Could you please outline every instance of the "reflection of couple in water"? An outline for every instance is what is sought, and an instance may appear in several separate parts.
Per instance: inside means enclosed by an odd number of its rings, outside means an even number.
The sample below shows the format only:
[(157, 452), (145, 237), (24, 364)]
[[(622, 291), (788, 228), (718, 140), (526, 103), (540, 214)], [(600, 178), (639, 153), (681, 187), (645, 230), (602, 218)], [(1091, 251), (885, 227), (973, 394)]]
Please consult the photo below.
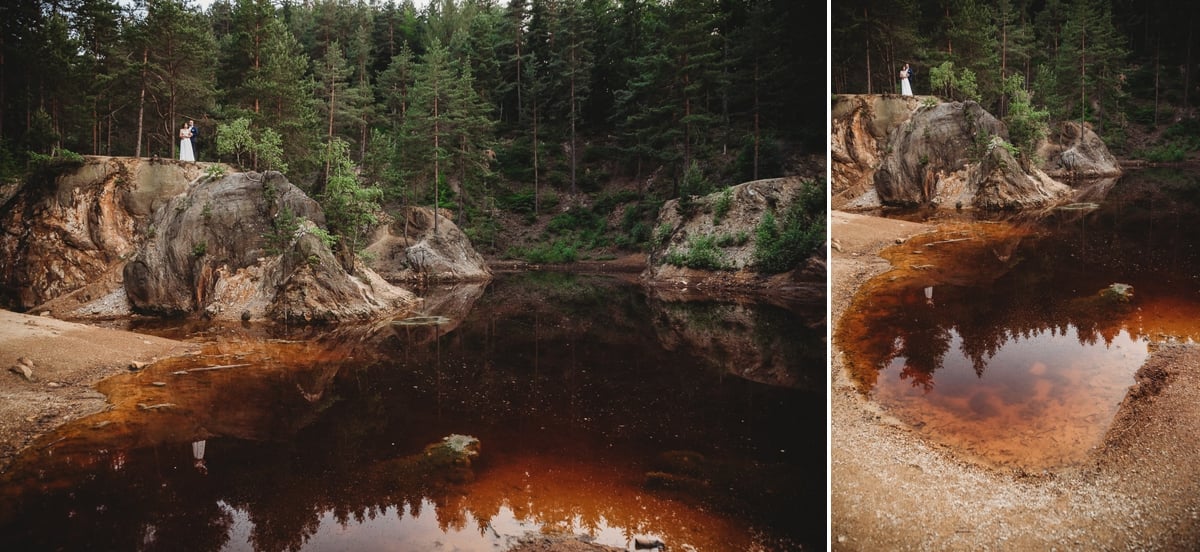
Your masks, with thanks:
[(206, 440), (199, 440), (191, 443), (194, 462), (194, 468), (202, 475), (207, 475), (207, 467), (204, 460)]

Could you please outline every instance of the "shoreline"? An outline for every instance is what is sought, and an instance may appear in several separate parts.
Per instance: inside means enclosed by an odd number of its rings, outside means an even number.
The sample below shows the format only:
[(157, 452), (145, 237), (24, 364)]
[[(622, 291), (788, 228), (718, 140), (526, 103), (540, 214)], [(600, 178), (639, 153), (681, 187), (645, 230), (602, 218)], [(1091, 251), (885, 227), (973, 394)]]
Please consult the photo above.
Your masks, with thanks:
[[(857, 391), (843, 368), (843, 356), (835, 339), (830, 341), (830, 538), (832, 550), (1050, 550), (1194, 550), (1200, 543), (1200, 428), (1200, 346), (1173, 344), (1156, 346), (1121, 405), (1100, 447), (1093, 451), (1086, 466), (1052, 473), (1031, 474), (983, 466), (957, 456), (951, 449), (927, 442)], [(834, 211), (831, 215), (831, 322), (837, 327), (862, 285), (892, 268), (880, 255), (884, 249), (937, 227)]]
[[(0, 375), (0, 473), (6, 473), (14, 458), (40, 438), (67, 423), (104, 410), (108, 407), (108, 397), (96, 390), (96, 384), (109, 377), (127, 371), (132, 363), (147, 363), (199, 350), (198, 345), (125, 331), (0, 310), (0, 365), (5, 369)], [(32, 364), (32, 381), (10, 369), (21, 363), (21, 358)]]

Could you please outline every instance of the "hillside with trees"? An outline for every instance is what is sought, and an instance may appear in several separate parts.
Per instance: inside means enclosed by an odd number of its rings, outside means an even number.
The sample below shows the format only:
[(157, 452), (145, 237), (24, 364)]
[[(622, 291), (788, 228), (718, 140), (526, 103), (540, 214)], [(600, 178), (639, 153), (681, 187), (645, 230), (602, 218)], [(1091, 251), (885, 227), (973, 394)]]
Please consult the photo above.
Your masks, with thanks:
[(906, 63), (913, 64), (915, 94), (933, 94), (952, 100), (974, 99), (1007, 123), (1015, 145), (1025, 150), (1058, 121), (1088, 122), (1112, 150), (1124, 157), (1156, 162), (1192, 159), (1200, 148), (1200, 121), (1197, 117), (1200, 40), (1197, 17), (1200, 7), (1187, 3), (1165, 1), (1129, 2), (1110, 0), (949, 0), (901, 0), (887, 3), (856, 0), (833, 4), (831, 66), (834, 93), (899, 93), (898, 71)]
[(347, 248), (360, 249), (366, 232), (392, 209), (408, 205), (441, 206), (468, 234), (477, 248), (493, 257), (551, 261), (646, 251), (657, 211), (667, 199), (715, 192), (740, 182), (793, 174), (801, 156), (825, 151), (825, 103), (817, 99), (825, 77), (824, 4), (771, 0), (437, 0), (418, 10), (412, 2), (218, 0), (205, 10), (188, 0), (14, 0), (0, 8), (0, 175), (12, 180), (50, 159), (69, 162), (80, 154), (177, 158), (177, 129), (190, 118), (200, 127), (197, 160), (225, 162), (249, 170), (279, 170), (323, 205), (331, 230)]

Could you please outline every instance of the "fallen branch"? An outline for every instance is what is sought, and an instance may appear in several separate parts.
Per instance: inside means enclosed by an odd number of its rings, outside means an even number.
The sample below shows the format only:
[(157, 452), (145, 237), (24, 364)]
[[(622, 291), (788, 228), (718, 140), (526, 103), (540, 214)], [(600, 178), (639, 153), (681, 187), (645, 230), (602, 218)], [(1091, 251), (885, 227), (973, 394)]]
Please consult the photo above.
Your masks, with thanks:
[(971, 240), (976, 239), (971, 237), (964, 238), (960, 238), (944, 240), (929, 243), (924, 245), (927, 247), (935, 245), (942, 244), (958, 242)]
[(251, 363), (244, 363), (240, 364), (235, 364), (203, 367), (173, 372), (172, 375), (184, 375), (196, 372), (210, 371), (251, 366)]
[(151, 405), (147, 405), (144, 403), (138, 403), (136, 407), (140, 410), (153, 410), (169, 408), (174, 408), (176, 405), (172, 403), (163, 403)]

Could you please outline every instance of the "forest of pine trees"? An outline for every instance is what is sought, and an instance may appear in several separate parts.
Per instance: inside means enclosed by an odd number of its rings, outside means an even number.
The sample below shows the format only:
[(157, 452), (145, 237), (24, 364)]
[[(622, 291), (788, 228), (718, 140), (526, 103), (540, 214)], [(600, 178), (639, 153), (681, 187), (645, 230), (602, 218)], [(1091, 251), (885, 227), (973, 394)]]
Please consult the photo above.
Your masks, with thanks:
[[(780, 176), (790, 154), (825, 150), (825, 102), (817, 99), (826, 77), (825, 3), (764, 0), (436, 0), (420, 10), (409, 0), (217, 0), (205, 11), (189, 0), (11, 0), (0, 8), (0, 176), (19, 176), (33, 156), (61, 153), (176, 158), (178, 127), (190, 117), (199, 125), (198, 160), (231, 162), (247, 169), (278, 169), (329, 207), (347, 196), (385, 204), (434, 203), (456, 210), (460, 223), (482, 233), (481, 211), (498, 208), (540, 215), (559, 194), (596, 194), (610, 181), (644, 182), (639, 199), (653, 202), (676, 197), (686, 169), (697, 166), (712, 189), (755, 178)], [(346, 236), (358, 222), (352, 218), (337, 232)]]
[(831, 72), (833, 93), (897, 93), (899, 69), (907, 62), (915, 68), (914, 92), (956, 100), (973, 99), (1023, 133), (1030, 121), (1045, 123), (1069, 120), (1088, 121), (1112, 149), (1124, 155), (1160, 161), (1180, 160), (1200, 150), (1200, 126), (1197, 122), (1200, 33), (1197, 28), (1200, 7), (1190, 2), (1101, 0), (898, 0), (887, 2), (852, 0), (832, 3)]

